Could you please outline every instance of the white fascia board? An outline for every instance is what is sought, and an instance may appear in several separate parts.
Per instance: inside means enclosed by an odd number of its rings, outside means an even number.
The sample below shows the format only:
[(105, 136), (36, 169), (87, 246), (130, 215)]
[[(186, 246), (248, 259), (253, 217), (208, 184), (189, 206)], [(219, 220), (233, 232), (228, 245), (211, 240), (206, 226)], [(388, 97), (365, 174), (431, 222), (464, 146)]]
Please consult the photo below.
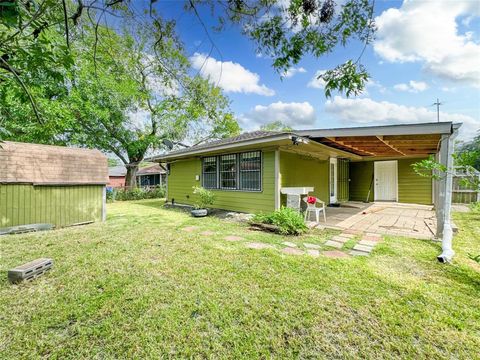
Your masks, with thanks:
[(452, 134), (452, 127), (459, 126), (462, 124), (453, 124), (450, 122), (441, 122), (439, 123), (407, 124), (397, 125), (376, 126), (364, 127), (325, 129), (317, 129), (296, 131), (301, 136), (319, 137), (364, 136), (398, 135), (416, 135), (439, 134)]

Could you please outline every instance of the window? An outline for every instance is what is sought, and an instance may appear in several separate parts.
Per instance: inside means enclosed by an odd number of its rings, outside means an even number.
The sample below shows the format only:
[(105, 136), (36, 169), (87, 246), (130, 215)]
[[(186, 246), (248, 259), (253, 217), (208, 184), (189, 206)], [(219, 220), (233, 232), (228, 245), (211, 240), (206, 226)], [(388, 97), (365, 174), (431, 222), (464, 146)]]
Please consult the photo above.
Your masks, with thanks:
[(261, 191), (262, 186), (261, 179), (262, 160), (261, 151), (254, 151), (236, 154), (228, 154), (224, 155), (207, 157), (203, 158), (202, 173), (202, 181), (203, 187), (211, 189), (237, 190), (252, 191)]
[(240, 153), (240, 190), (261, 190), (261, 154), (259, 150), (254, 152)]
[(228, 155), (224, 155), (220, 156), (220, 188), (225, 189), (237, 189), (237, 158), (236, 154), (230, 154)]
[(212, 189), (217, 188), (217, 158), (215, 157), (207, 157), (203, 159), (203, 187), (205, 188)]

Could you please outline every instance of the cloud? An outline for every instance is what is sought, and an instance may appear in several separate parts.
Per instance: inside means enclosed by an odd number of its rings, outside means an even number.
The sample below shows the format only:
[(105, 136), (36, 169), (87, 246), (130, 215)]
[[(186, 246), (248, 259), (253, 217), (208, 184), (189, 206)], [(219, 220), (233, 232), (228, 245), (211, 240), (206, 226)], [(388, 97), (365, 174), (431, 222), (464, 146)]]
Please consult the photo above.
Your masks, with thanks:
[(279, 121), (286, 125), (290, 126), (294, 128), (310, 127), (316, 122), (316, 112), (312, 105), (308, 102), (296, 102), (286, 103), (279, 101), (266, 106), (260, 105), (256, 105), (249, 113), (241, 115), (239, 119), (243, 128), (254, 129), (264, 124), (273, 122), (274, 121)]
[(238, 63), (236, 63), (229, 61), (223, 62), (215, 59), (204, 54), (196, 53), (190, 58), (193, 68), (199, 70), (201, 76), (205, 78), (209, 78), (213, 83), (217, 84), (227, 92), (246, 93), (246, 94), (250, 93), (267, 96), (273, 96), (275, 91), (262, 84), (259, 84), (260, 80), (259, 75), (248, 70)]
[(322, 89), (325, 87), (326, 82), (321, 78), (318, 77), (326, 72), (326, 70), (318, 70), (312, 78), (308, 83), (307, 86), (311, 88)]
[(374, 49), (376, 53), (386, 60), (392, 62), (421, 62), (426, 70), (441, 78), (454, 82), (463, 83), (480, 87), (480, 44), (474, 41), (474, 34), (470, 32), (460, 33), (458, 28), (457, 19), (465, 15), (478, 17), (480, 13), (478, 2), (466, 0), (460, 1), (412, 1), (405, 1), (399, 9), (393, 8), (386, 10), (375, 19), (378, 30), (376, 34), (377, 39), (374, 44)]
[(305, 73), (306, 71), (307, 70), (302, 67), (298, 67), (300, 68), (291, 67), (293, 68), (290, 68), (281, 75), (286, 78), (290, 78), (297, 74), (298, 73)]
[[(352, 126), (381, 125), (409, 123), (435, 122), (437, 118), (436, 111), (429, 110), (425, 108), (405, 106), (385, 101), (378, 102), (368, 98), (347, 99), (336, 95), (332, 100), (328, 100), (325, 105), (326, 112), (335, 115), (339, 120)], [(458, 114), (441, 112), (440, 117), (441, 121), (463, 122), (463, 125), (460, 130), (460, 138), (468, 139), (473, 137), (480, 127), (480, 120), (462, 114)]]
[(424, 82), (419, 82), (412, 80), (407, 84), (406, 83), (402, 83), (394, 85), (394, 89), (400, 91), (405, 91), (409, 92), (416, 93), (424, 91), (428, 88), (428, 84)]

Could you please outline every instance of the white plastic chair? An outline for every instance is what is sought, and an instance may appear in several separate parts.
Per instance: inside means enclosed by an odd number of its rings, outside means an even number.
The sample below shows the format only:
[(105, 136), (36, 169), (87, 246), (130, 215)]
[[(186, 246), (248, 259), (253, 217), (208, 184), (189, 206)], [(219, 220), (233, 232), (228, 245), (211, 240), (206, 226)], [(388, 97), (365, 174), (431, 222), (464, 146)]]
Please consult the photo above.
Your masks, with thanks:
[[(320, 212), (323, 212), (324, 221), (326, 222), (326, 217), (325, 202), (317, 198), (316, 197), (316, 202), (317, 203), (313, 204), (307, 202), (308, 197), (304, 197), (302, 200), (307, 204), (307, 207), (305, 213), (305, 221), (309, 218), (310, 212), (314, 212), (316, 217), (316, 221), (319, 222)], [(321, 204), (321, 208), (316, 206), (317, 204)]]

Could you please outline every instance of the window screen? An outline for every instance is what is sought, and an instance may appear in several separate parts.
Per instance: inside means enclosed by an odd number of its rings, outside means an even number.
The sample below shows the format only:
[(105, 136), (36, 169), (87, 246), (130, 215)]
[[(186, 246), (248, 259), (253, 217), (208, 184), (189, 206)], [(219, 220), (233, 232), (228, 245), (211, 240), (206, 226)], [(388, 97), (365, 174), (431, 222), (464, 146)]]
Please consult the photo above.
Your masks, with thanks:
[(240, 153), (240, 190), (261, 190), (261, 151), (253, 151), (255, 152)]
[(211, 188), (209, 189), (217, 188), (217, 158), (215, 157), (207, 157), (203, 159), (203, 172), (202, 176), (203, 180), (203, 187), (206, 188)]
[(220, 188), (225, 189), (237, 189), (237, 158), (236, 154), (230, 154), (228, 155), (224, 155), (220, 156)]

